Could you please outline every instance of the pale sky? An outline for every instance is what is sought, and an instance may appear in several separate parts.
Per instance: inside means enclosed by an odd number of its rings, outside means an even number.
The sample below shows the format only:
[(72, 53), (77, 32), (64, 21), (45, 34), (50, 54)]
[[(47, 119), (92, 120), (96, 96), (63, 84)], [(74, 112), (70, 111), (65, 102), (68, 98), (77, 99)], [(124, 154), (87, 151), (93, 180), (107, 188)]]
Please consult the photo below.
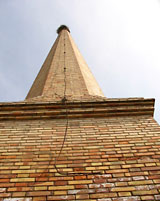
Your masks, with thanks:
[(31, 86), (47, 55), (57, 36), (56, 30), (61, 24), (65, 24), (70, 28), (72, 36), (92, 72), (96, 78), (106, 97), (111, 98), (122, 98), (135, 97), (156, 98), (155, 113), (155, 118), (160, 124), (160, 42), (160, 0), (22, 0), (0, 0), (0, 102), (8, 102), (24, 100)]

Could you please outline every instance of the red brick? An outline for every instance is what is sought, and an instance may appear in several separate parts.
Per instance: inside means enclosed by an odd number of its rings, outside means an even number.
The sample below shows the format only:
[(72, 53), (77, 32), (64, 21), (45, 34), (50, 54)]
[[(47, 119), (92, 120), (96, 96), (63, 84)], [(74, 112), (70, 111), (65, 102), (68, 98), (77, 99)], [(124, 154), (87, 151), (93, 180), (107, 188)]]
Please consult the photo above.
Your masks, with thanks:
[(4, 183), (7, 182), (5, 183), (9, 182), (9, 179), (0, 179), (0, 182)]
[(0, 183), (0, 188), (7, 187), (12, 187), (16, 184), (12, 183)]
[(81, 175), (79, 176), (75, 176), (75, 180), (82, 180), (86, 179), (86, 176), (85, 175)]
[(78, 189), (85, 189), (89, 187), (86, 185), (81, 185), (83, 184), (79, 185), (75, 185), (75, 188)]
[(67, 185), (67, 181), (56, 181), (55, 180), (54, 185)]
[(24, 186), (25, 187), (29, 184), (25, 183), (16, 183), (15, 186), (20, 186), (18, 187)]

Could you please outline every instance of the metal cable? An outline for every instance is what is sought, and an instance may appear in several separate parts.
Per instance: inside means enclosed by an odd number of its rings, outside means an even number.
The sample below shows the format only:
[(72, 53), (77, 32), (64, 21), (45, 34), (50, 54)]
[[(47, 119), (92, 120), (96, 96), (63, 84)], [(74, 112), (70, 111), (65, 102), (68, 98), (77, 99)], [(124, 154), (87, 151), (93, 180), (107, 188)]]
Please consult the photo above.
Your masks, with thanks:
[[(50, 158), (49, 163), (42, 173), (39, 173), (41, 174), (37, 177), (39, 178), (44, 174), (45, 174), (47, 169), (49, 169), (49, 167), (51, 164), (51, 162), (53, 158), (53, 154), (51, 153), (49, 153)], [(60, 61), (60, 57), (62, 49), (61, 47), (63, 46), (61, 45), (63, 41), (61, 39), (60, 44), (60, 45), (58, 57), (59, 58), (58, 61)], [(58, 62), (58, 64), (56, 68), (54, 73), (54, 77), (56, 77), (57, 73), (57, 70), (60, 66), (60, 62)], [(60, 96), (58, 97), (62, 99), (62, 96), (56, 93), (53, 93), (58, 96)], [(49, 176), (48, 177), (49, 179)]]
[(86, 173), (70, 173), (62, 171), (59, 171), (59, 170), (56, 165), (57, 163), (57, 161), (61, 155), (62, 152), (64, 147), (65, 142), (67, 137), (68, 127), (69, 122), (68, 111), (67, 104), (66, 91), (67, 87), (66, 74), (66, 61), (65, 63), (66, 55), (66, 50), (65, 35), (65, 31), (64, 34), (64, 95), (62, 101), (63, 104), (64, 102), (66, 114), (66, 126), (65, 128), (63, 141), (61, 147), (61, 148), (57, 157), (55, 157), (54, 167), (56, 170), (58, 174), (68, 176), (73, 176), (86, 175), (101, 174), (102, 174), (102, 172), (98, 172)]
[[(64, 90), (63, 99), (59, 94), (55, 93), (55, 95), (57, 95), (61, 98), (62, 98), (61, 100), (65, 107), (66, 119), (66, 124), (65, 128), (64, 135), (61, 147), (57, 157), (56, 156), (54, 162), (53, 166), (57, 173), (64, 176), (70, 176), (91, 175), (99, 175), (104, 173), (99, 171), (87, 173), (81, 172), (76, 173), (74, 172), (68, 172), (60, 171), (57, 167), (57, 161), (60, 157), (62, 153), (66, 140), (68, 131), (69, 119), (69, 115), (67, 104), (66, 92), (67, 88), (66, 69), (66, 48), (65, 35), (65, 31), (64, 34), (64, 66)], [(50, 153), (50, 160), (48, 165), (42, 173), (41, 172), (39, 177), (41, 177), (42, 174), (44, 174), (51, 164), (51, 162), (53, 158), (53, 154)], [(59, 60), (60, 62), (61, 46), (61, 45), (60, 44)], [(57, 74), (57, 69), (59, 68), (56, 68), (54, 75), (55, 77)], [(48, 176), (46, 177), (50, 178), (49, 171), (48, 172)], [(46, 196), (46, 201), (47, 199), (47, 194)], [(35, 185), (35, 182), (34, 183)]]

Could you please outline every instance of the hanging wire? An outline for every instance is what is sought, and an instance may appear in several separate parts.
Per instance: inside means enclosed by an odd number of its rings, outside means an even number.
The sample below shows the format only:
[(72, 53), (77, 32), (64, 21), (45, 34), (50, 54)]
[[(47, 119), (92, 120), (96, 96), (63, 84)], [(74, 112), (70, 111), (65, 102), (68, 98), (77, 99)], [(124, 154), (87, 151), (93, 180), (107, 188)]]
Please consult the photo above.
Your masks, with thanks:
[(55, 156), (54, 167), (55, 168), (57, 173), (61, 175), (69, 176), (73, 176), (86, 175), (102, 174), (103, 173), (99, 171), (97, 172), (88, 173), (80, 172), (79, 173), (73, 172), (74, 173), (69, 172), (59, 171), (59, 170), (56, 165), (57, 165), (57, 161), (61, 155), (61, 154), (63, 150), (64, 146), (67, 136), (69, 121), (68, 111), (67, 102), (66, 93), (67, 85), (66, 76), (67, 78), (66, 73), (66, 46), (65, 35), (65, 31), (64, 34), (64, 53), (63, 51), (64, 55), (64, 92), (62, 100), (62, 103), (64, 103), (66, 116), (66, 124), (65, 128), (63, 141), (58, 155), (56, 158)]
[[(59, 42), (60, 44), (58, 45), (60, 45), (58, 57), (58, 61), (59, 61), (56, 68), (54, 73), (54, 77), (58, 76), (57, 75), (57, 70), (59, 69), (60, 65), (60, 56), (63, 50), (62, 47), (62, 42), (63, 44), (62, 38)], [(47, 166), (42, 173), (39, 173), (41, 174), (37, 177), (41, 177), (44, 173), (45, 174), (47, 169), (49, 169), (49, 167), (51, 164), (53, 158), (53, 154), (51, 153), (49, 153), (50, 157), (50, 158), (49, 162)], [(59, 96), (59, 97), (61, 100), (63, 96), (60, 95), (56, 93), (53, 93), (58, 96)], [(49, 174), (48, 177), (49, 179)]]
[[(66, 117), (66, 123), (64, 133), (64, 135), (61, 147), (57, 157), (56, 156), (54, 162), (53, 166), (56, 171), (59, 175), (66, 176), (70, 176), (91, 175), (100, 175), (104, 173), (101, 171), (85, 173), (86, 172), (77, 172), (79, 173), (73, 172), (68, 172), (60, 171), (57, 167), (57, 162), (61, 155), (65, 144), (68, 132), (69, 118), (69, 114), (67, 104), (66, 92), (67, 88), (67, 81), (66, 76), (67, 78), (66, 71), (66, 46), (65, 35), (65, 31), (64, 34), (64, 47), (63, 51), (64, 57), (64, 64), (63, 68), (64, 76), (64, 90), (63, 97), (56, 93), (54, 94), (60, 97), (63, 104), (64, 104)], [(42, 174), (48, 174), (48, 179), (50, 176), (50, 171), (46, 172), (47, 168), (48, 170), (50, 166), (53, 158), (53, 154), (51, 152), (50, 155), (50, 159), (48, 164), (44, 171), (41, 173), (39, 174), (41, 175), (37, 177), (41, 177)], [(59, 57), (59, 62), (60, 60), (60, 56), (62, 49), (61, 51), (61, 46), (60, 44)], [(57, 68), (56, 68), (54, 76), (58, 75), (57, 74), (57, 70), (59, 66), (59, 64)], [(33, 182), (36, 183), (37, 183), (37, 181)], [(46, 198), (47, 200), (47, 196), (46, 194)], [(80, 102), (82, 103), (81, 100)], [(41, 183), (40, 180), (39, 182)]]

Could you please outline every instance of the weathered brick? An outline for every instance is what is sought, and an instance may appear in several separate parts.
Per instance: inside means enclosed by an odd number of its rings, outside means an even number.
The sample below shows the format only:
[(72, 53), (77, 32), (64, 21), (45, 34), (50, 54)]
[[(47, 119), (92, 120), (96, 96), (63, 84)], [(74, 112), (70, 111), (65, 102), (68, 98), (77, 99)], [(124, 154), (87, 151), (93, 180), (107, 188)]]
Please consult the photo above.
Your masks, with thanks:
[(155, 200), (154, 197), (155, 196), (141, 196), (141, 200), (149, 200), (147, 201)]
[(155, 200), (160, 200), (160, 195), (156, 195), (154, 196)]
[(68, 190), (68, 194), (86, 194), (93, 193), (96, 191), (93, 189), (76, 189), (74, 190)]
[(110, 198), (114, 197), (112, 198), (117, 197), (117, 193), (101, 193), (99, 194), (90, 194), (90, 198), (97, 198), (95, 199), (102, 198)]
[(123, 191), (121, 192), (126, 191), (134, 191), (135, 189), (135, 187), (114, 187), (116, 188), (112, 188), (111, 191), (119, 192)]
[(6, 188), (0, 188), (0, 193), (2, 193), (6, 191)]
[(114, 183), (102, 183), (98, 184), (89, 184), (89, 188), (107, 188), (114, 187)]
[(153, 179), (154, 183), (159, 184), (160, 183), (160, 179), (154, 179), (154, 181)]
[(134, 196), (135, 195), (154, 195), (158, 194), (158, 191), (155, 189), (151, 190), (145, 191), (134, 191), (132, 192)]
[(11, 197), (11, 193), (0, 193), (0, 198)]
[(135, 186), (136, 190), (139, 191), (139, 190), (144, 191), (149, 190), (149, 186), (151, 185), (147, 186), (149, 185), (141, 185), (139, 186)]
[(130, 185), (138, 185), (136, 186), (141, 185), (152, 184), (154, 182), (151, 180), (143, 180), (139, 181), (132, 181), (127, 183)]
[[(97, 190), (96, 188), (96, 193), (105, 193), (109, 192), (109, 189), (107, 188), (98, 188)], [(93, 193), (95, 193), (94, 190), (95, 189), (92, 189)]]
[(73, 177), (69, 176), (63, 177), (64, 176), (58, 177), (59, 176), (55, 177), (52, 177), (48, 179), (51, 181), (68, 181), (73, 180)]
[(73, 195), (66, 195), (60, 196), (61, 195), (57, 196), (48, 196), (48, 198), (46, 199), (51, 200), (75, 200), (75, 196)]
[(145, 177), (143, 176), (137, 176), (133, 177), (133, 180), (137, 181), (141, 180), (145, 180)]
[[(30, 197), (31, 198), (27, 197), (23, 198), (22, 196), (22, 198), (18, 197), (19, 198), (6, 198), (2, 200), (5, 201), (31, 201), (34, 200)], [(44, 200), (45, 200), (45, 199), (44, 198)], [(37, 201), (38, 201), (38, 200), (37, 199)], [(41, 199), (41, 201), (42, 201), (42, 200)]]

